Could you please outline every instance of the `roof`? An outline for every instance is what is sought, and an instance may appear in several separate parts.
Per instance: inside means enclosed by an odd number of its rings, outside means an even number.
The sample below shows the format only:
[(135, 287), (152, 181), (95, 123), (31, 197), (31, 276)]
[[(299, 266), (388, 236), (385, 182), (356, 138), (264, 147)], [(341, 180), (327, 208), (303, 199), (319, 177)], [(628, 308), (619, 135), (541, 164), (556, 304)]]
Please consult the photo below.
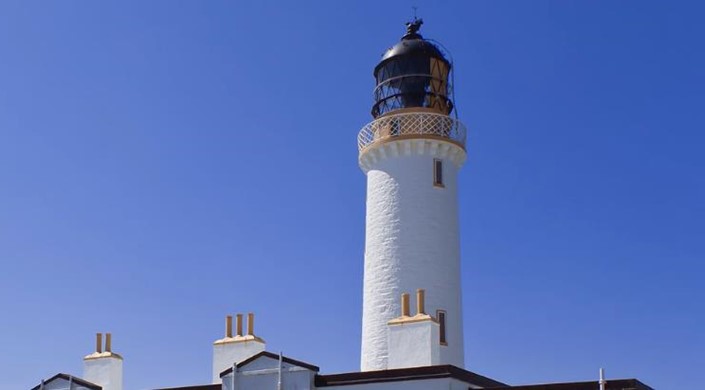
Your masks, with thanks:
[(422, 38), (416, 39), (403, 39), (392, 47), (390, 48), (384, 53), (380, 62), (382, 62), (392, 57), (401, 56), (418, 55), (439, 58), (447, 62), (444, 56), (438, 47), (432, 43)]
[(160, 389), (154, 389), (157, 390), (210, 390), (221, 390), (222, 385), (220, 384), (209, 384), (207, 385), (197, 385), (181, 387), (164, 388)]
[[(599, 389), (599, 381), (589, 381), (587, 382), (551, 383), (545, 384), (493, 387), (489, 389), (493, 390), (592, 390)], [(615, 380), (606, 380), (605, 390), (655, 390), (636, 379), (617, 379)]]
[[(266, 357), (278, 360), (280, 355), (276, 354), (267, 351), (263, 351), (241, 362), (236, 365), (238, 368), (246, 365), (253, 361), (258, 359), (261, 357)], [(319, 372), (320, 368), (317, 366), (307, 363), (289, 358), (285, 356), (282, 356), (282, 361), (287, 363), (301, 367), (306, 368), (312, 371)], [(220, 373), (220, 378), (232, 372), (232, 367), (231, 367)]]
[[(67, 381), (71, 381), (76, 384), (94, 390), (102, 390), (102, 387), (96, 384), (87, 381), (81, 378), (66, 374), (62, 373), (59, 373), (44, 381), (45, 385), (49, 383), (58, 379), (62, 379)], [(41, 388), (41, 383), (31, 389), (32, 390), (37, 390)]]
[(451, 365), (438, 365), (436, 366), (429, 366), (373, 371), (344, 373), (340, 374), (326, 375), (317, 375), (315, 381), (316, 387), (335, 386), (354, 385), (370, 383), (421, 380), (443, 378), (454, 378), (481, 387), (505, 387), (508, 385), (492, 379)]
[[(594, 390), (599, 389), (599, 382), (595, 381), (579, 382), (553, 383), (511, 386), (481, 375), (450, 365), (440, 365), (375, 371), (355, 372), (327, 375), (315, 375), (315, 387), (355, 385), (401, 381), (412, 381), (443, 378), (452, 378), (490, 390)], [(636, 379), (615, 379), (606, 381), (606, 390), (655, 390)], [(221, 384), (209, 384), (182, 387), (164, 388), (157, 390), (221, 390)], [(254, 356), (265, 356), (278, 359), (278, 355), (266, 351)], [(301, 366), (307, 364), (288, 358), (283, 358), (284, 361)], [(232, 369), (221, 372), (221, 377), (228, 374)], [(99, 390), (99, 386), (90, 384)], [(78, 383), (79, 377), (73, 380)], [(238, 367), (247, 362), (243, 361)], [(38, 390), (36, 386), (33, 390)]]

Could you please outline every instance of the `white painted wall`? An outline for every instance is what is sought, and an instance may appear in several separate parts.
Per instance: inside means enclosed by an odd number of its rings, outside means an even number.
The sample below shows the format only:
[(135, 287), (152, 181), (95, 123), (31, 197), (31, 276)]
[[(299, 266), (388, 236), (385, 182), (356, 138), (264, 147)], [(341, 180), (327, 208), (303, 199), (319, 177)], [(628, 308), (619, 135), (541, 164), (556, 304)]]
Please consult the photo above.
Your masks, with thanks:
[(83, 378), (87, 381), (101, 386), (105, 390), (122, 390), (123, 386), (123, 359), (113, 356), (104, 357), (84, 360), (84, 373)]
[(231, 367), (235, 364), (243, 361), (265, 350), (266, 346), (265, 343), (257, 339), (251, 340), (243, 340), (224, 343), (214, 344), (213, 351), (212, 383), (221, 383), (220, 373)]
[[(419, 288), (426, 289), (426, 312), (434, 316), (437, 309), (446, 310), (448, 346), (441, 348), (441, 363), (464, 367), (458, 218), (457, 173), (465, 158), (465, 150), (452, 143), (430, 139), (413, 139), (388, 142), (366, 149), (360, 157), (360, 166), (367, 174), (367, 200), (361, 364), (362, 371), (386, 369), (388, 356), (387, 322), (400, 314), (400, 295), (404, 292), (412, 293)], [(443, 162), (444, 189), (433, 186), (433, 158), (440, 158)]]
[(388, 344), (389, 348), (388, 361), (388, 369), (428, 366), (441, 364), (440, 359), (439, 324), (431, 319), (414, 322), (405, 322), (394, 324), (390, 324), (388, 328)]

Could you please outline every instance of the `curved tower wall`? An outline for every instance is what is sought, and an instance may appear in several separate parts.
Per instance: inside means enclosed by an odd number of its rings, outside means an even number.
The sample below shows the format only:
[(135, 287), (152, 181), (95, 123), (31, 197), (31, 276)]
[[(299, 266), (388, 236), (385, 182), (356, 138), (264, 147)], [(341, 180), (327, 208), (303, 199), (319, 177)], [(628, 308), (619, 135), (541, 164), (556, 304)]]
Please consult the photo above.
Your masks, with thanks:
[[(405, 292), (412, 293), (421, 288), (426, 290), (426, 312), (435, 317), (437, 309), (446, 311), (447, 345), (441, 345), (440, 363), (464, 367), (458, 218), (457, 173), (465, 158), (465, 150), (454, 143), (423, 136), (414, 139), (388, 140), (380, 144), (372, 144), (360, 153), (360, 166), (367, 175), (367, 197), (361, 369), (365, 371), (386, 369), (388, 352), (387, 323), (401, 314), (400, 295)], [(443, 187), (434, 185), (434, 159), (441, 160), (443, 165)]]

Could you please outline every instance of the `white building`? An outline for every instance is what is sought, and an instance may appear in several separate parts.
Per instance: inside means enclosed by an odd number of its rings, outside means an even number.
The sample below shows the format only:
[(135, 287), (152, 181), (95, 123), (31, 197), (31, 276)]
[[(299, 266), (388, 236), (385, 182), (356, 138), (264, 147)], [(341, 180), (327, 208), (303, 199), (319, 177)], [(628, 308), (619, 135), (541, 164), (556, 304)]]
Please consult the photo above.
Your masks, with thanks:
[[(376, 83), (372, 113), (374, 120), (361, 130), (358, 137), (360, 167), (367, 176), (367, 200), (361, 356), (361, 371), (322, 376), (316, 366), (266, 351), (265, 341), (254, 333), (254, 315), (247, 315), (247, 331), (243, 333), (243, 315), (237, 314), (234, 333), (232, 317), (227, 316), (225, 335), (213, 343), (212, 384), (179, 388), (183, 390), (301, 390), (318, 389), (339, 390), (460, 390), (486, 388), (503, 389), (565, 390), (628, 389), (646, 390), (651, 388), (634, 379), (526, 386), (511, 386), (465, 370), (462, 317), (458, 215), (457, 175), (466, 158), (465, 140), (466, 130), (453, 111), (452, 65), (439, 47), (418, 34), (421, 19), (407, 24), (407, 32), (397, 44), (386, 52), (374, 72)], [(123, 390), (122, 356), (112, 352), (111, 335), (107, 333), (105, 349), (98, 334), (95, 352), (84, 358), (85, 371), (82, 378), (59, 374), (35, 386), (32, 390)], [(412, 296), (415, 308), (412, 314)]]

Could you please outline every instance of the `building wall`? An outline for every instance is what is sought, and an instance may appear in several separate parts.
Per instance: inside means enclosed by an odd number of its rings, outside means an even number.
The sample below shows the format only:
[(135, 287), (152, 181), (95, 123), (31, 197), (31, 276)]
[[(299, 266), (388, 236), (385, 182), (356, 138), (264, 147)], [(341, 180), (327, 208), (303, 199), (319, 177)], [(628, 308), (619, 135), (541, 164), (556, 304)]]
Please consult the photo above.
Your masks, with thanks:
[[(400, 294), (406, 292), (412, 293), (419, 288), (426, 289), (426, 311), (433, 316), (438, 309), (446, 310), (448, 346), (441, 347), (441, 362), (464, 367), (461, 301), (460, 259), (458, 220), (457, 175), (462, 159), (457, 158), (458, 154), (466, 155), (458, 146), (441, 141), (423, 140), (407, 140), (386, 143), (367, 153), (363, 169), (367, 169), (367, 201), (361, 370), (366, 371), (387, 368), (387, 322), (400, 315)], [(441, 159), (443, 163), (444, 188), (433, 186), (433, 158)], [(412, 297), (412, 314), (415, 301)]]
[(250, 341), (246, 341), (218, 344), (214, 345), (213, 350), (212, 383), (220, 383), (220, 373), (231, 367), (235, 364), (240, 362), (265, 350), (265, 344), (262, 342), (254, 340)]
[(408, 322), (390, 325), (388, 329), (389, 333), (388, 365), (388, 369), (416, 367), (437, 365), (441, 364), (440, 359), (439, 324), (429, 319), (424, 321)]
[[(269, 389), (276, 390), (278, 387), (279, 374), (278, 361), (271, 359), (263, 358), (253, 362), (244, 367), (238, 369), (235, 377), (234, 390), (250, 390)], [(315, 372), (307, 369), (284, 362), (282, 365), (282, 390), (309, 390), (314, 388), (314, 384)], [(233, 374), (231, 373), (222, 377), (222, 386), (223, 390), (233, 390)]]
[(101, 386), (105, 390), (123, 390), (123, 363), (122, 359), (110, 357), (106, 357), (104, 358), (84, 360), (84, 370), (83, 379)]

